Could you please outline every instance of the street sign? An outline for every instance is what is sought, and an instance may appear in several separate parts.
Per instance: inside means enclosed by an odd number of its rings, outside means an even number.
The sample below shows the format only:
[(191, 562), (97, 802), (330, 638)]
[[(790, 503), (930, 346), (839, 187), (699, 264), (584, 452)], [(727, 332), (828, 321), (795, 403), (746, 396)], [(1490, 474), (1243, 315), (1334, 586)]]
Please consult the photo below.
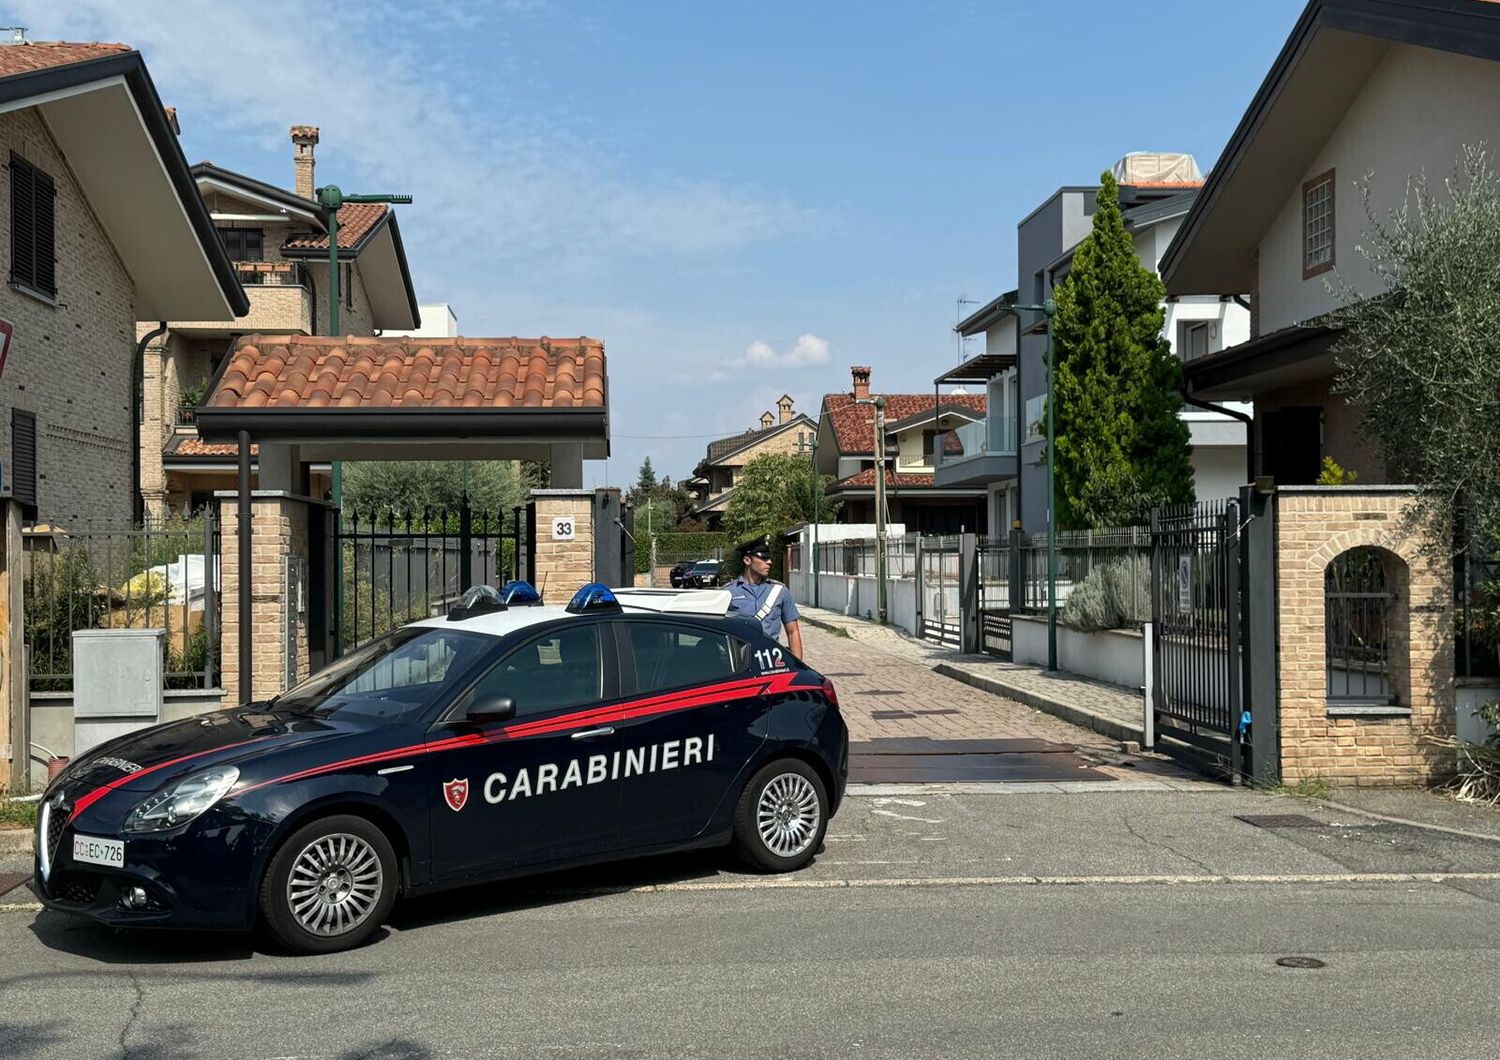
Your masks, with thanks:
[(8, 321), (0, 320), (0, 377), (3, 374), (13, 334), (13, 325)]
[(1179, 557), (1178, 580), (1177, 586), (1178, 594), (1178, 612), (1185, 614), (1190, 612), (1192, 608), (1192, 563), (1191, 556), (1184, 555)]
[(553, 517), (552, 522), (552, 540), (557, 541), (575, 541), (576, 527), (575, 520), (571, 517)]

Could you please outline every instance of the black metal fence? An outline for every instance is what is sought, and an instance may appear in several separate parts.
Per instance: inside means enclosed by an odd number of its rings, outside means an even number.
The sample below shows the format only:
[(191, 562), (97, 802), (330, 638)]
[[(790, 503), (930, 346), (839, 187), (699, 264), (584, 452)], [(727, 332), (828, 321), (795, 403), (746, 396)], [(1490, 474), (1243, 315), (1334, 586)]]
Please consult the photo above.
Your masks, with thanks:
[(1191, 743), (1229, 752), (1232, 774), (1240, 773), (1240, 741), (1237, 737), (1243, 696), (1240, 667), (1241, 576), (1239, 506), (1235, 500), (1160, 508), (1152, 514), (1153, 710), (1159, 730)]
[(343, 579), (339, 627), (341, 647), (346, 650), (411, 621), (442, 614), (449, 610), (469, 587), (480, 583), (497, 586), (524, 575), (526, 510), (518, 506), (508, 513), (464, 508), (416, 513), (344, 511), (336, 535), (342, 558)]
[(122, 529), (60, 529), (41, 526), (22, 531), (23, 623), (29, 670), (29, 689), (34, 692), (65, 692), (73, 690), (72, 633), (97, 629), (162, 629), (166, 689), (212, 688), (218, 679), (220, 642), (219, 523), (213, 508), (189, 519), (154, 520)]
[[(1126, 526), (1092, 530), (1058, 531), (1056, 535), (1056, 566), (1055, 579), (1058, 609), (1065, 606), (1076, 588), (1092, 575), (1111, 564), (1127, 566), (1139, 572), (1140, 577), (1120, 580), (1129, 590), (1122, 607), (1125, 627), (1138, 628), (1150, 617), (1150, 603), (1147, 582), (1152, 543), (1150, 527), (1145, 526)], [(1013, 609), (1025, 613), (1043, 612), (1048, 606), (1048, 537), (1044, 534), (1016, 534), (1015, 544), (1019, 557), (1019, 581)]]

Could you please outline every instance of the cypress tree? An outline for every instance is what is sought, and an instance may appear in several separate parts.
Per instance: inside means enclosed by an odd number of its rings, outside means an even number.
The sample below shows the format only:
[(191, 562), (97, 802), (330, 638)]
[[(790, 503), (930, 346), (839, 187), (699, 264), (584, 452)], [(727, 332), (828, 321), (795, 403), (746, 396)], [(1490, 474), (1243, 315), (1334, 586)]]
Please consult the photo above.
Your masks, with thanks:
[(1141, 523), (1154, 505), (1194, 501), (1189, 428), (1178, 416), (1183, 404), (1179, 389), (1180, 365), (1162, 334), (1164, 288), (1157, 274), (1142, 266), (1123, 220), (1117, 182), (1108, 171), (1102, 175), (1091, 233), (1075, 250), (1071, 272), (1053, 292), (1057, 307), (1054, 323), (1057, 525), (1070, 529)]

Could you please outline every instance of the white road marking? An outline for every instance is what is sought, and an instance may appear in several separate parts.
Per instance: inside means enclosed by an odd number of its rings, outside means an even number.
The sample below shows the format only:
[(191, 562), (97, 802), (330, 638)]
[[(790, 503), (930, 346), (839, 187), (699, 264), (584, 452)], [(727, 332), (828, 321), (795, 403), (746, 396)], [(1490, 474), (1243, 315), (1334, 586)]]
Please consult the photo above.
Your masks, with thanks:
[(536, 893), (579, 896), (707, 891), (859, 889), (1036, 886), (1149, 886), (1172, 885), (1307, 885), (1380, 883), (1443, 883), (1449, 881), (1500, 881), (1500, 871), (1409, 873), (1258, 874), (1203, 874), (1047, 876), (1024, 875), (998, 876), (837, 879), (802, 879), (794, 878), (746, 879), (727, 878), (716, 880), (643, 885), (635, 888), (569, 888)]
[(878, 809), (870, 810), (871, 814), (879, 815), (901, 820), (937, 824), (946, 822), (941, 819), (933, 819), (915, 816), (900, 814), (893, 811)]
[(920, 807), (926, 805), (925, 800), (888, 797), (875, 797), (871, 799), (872, 804), (877, 806), (892, 805), (898, 805), (910, 807)]

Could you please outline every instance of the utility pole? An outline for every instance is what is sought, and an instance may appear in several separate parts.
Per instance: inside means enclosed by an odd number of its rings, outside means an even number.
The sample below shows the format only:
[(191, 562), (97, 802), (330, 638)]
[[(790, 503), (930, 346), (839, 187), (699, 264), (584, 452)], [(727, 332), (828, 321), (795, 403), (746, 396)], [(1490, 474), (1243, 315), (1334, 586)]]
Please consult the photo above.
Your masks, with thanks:
[(812, 486), (813, 518), (811, 528), (811, 548), (812, 606), (819, 607), (819, 587), (818, 529), (821, 516), (821, 496), (823, 488), (816, 461), (818, 445), (818, 434), (814, 432), (809, 446), (804, 437), (799, 436), (797, 450), (798, 454), (810, 453), (812, 465)]
[(884, 419), (885, 400), (882, 396), (871, 399), (856, 399), (856, 404), (869, 404), (874, 406), (875, 499), (877, 535), (876, 568), (877, 592), (877, 619), (880, 625), (887, 624), (886, 543), (886, 503)]
[[(344, 203), (377, 203), (408, 204), (412, 202), (412, 196), (403, 194), (373, 194), (363, 195), (345, 194), (334, 184), (316, 189), (317, 202), (326, 209), (329, 246), (328, 270), (329, 312), (328, 335), (334, 337), (340, 335), (340, 278), (338, 236), (338, 211)], [(342, 547), (335, 547), (333, 559), (336, 601), (335, 616), (335, 656), (341, 653), (344, 597)], [(342, 462), (336, 459), (331, 464), (331, 498), (335, 511), (342, 511)], [(314, 331), (316, 309), (314, 304)]]

